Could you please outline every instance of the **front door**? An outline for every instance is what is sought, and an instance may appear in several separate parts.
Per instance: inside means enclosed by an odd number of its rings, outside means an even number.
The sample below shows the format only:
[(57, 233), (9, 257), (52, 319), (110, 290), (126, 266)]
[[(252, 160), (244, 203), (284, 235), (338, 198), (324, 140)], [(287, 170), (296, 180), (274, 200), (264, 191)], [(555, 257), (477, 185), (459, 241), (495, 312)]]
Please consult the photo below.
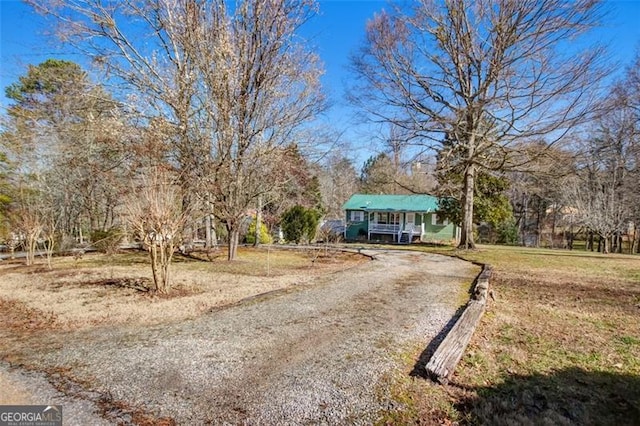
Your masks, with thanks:
[(405, 230), (413, 230), (415, 225), (415, 213), (406, 213), (406, 217)]

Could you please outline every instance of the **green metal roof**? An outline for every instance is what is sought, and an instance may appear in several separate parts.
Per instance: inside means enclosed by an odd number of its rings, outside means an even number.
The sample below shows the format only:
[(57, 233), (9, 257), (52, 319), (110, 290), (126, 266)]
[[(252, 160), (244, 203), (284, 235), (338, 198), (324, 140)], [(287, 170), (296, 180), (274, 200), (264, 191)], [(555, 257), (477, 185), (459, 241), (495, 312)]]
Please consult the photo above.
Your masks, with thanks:
[(367, 210), (384, 211), (433, 212), (438, 209), (438, 198), (430, 195), (386, 195), (364, 194), (354, 194), (343, 206), (343, 210)]

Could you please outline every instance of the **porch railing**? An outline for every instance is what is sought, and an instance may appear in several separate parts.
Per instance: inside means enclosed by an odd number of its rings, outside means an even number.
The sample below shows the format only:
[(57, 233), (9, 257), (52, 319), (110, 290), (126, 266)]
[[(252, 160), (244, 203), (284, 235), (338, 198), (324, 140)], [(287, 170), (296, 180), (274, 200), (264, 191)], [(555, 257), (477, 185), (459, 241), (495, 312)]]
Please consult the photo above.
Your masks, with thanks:
[(401, 225), (397, 224), (373, 224), (373, 223), (369, 225), (369, 232), (376, 233), (396, 233), (400, 231), (401, 227)]

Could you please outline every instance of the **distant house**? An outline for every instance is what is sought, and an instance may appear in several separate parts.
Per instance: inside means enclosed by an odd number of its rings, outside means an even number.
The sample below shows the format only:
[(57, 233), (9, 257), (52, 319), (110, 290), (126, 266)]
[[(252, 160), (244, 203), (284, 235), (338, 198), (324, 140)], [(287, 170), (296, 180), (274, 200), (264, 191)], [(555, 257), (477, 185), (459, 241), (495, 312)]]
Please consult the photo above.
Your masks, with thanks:
[(343, 205), (346, 215), (346, 226), (344, 234), (346, 240), (385, 241), (407, 243), (418, 241), (446, 242), (458, 239), (459, 233), (458, 227), (437, 215), (438, 203), (438, 198), (430, 195), (381, 195), (355, 194)]

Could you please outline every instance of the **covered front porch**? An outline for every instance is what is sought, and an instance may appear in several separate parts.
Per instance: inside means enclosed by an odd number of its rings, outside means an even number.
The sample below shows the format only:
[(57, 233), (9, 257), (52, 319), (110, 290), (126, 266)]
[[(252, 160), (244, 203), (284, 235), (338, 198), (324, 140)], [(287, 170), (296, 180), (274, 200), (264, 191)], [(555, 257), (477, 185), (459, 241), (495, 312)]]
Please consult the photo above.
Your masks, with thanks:
[(403, 212), (379, 210), (368, 211), (368, 225), (367, 234), (368, 240), (372, 240), (372, 235), (391, 235), (393, 242), (400, 242), (409, 243), (413, 240), (414, 236), (420, 237), (424, 232), (424, 224), (421, 215), (411, 212)]
[(343, 206), (345, 213), (345, 222), (344, 237), (346, 241), (381, 241), (401, 243), (409, 243), (417, 239), (421, 241), (448, 242), (455, 239), (458, 231), (457, 227), (443, 218), (438, 217), (438, 198), (425, 194), (400, 195), (382, 194), (354, 194)]

